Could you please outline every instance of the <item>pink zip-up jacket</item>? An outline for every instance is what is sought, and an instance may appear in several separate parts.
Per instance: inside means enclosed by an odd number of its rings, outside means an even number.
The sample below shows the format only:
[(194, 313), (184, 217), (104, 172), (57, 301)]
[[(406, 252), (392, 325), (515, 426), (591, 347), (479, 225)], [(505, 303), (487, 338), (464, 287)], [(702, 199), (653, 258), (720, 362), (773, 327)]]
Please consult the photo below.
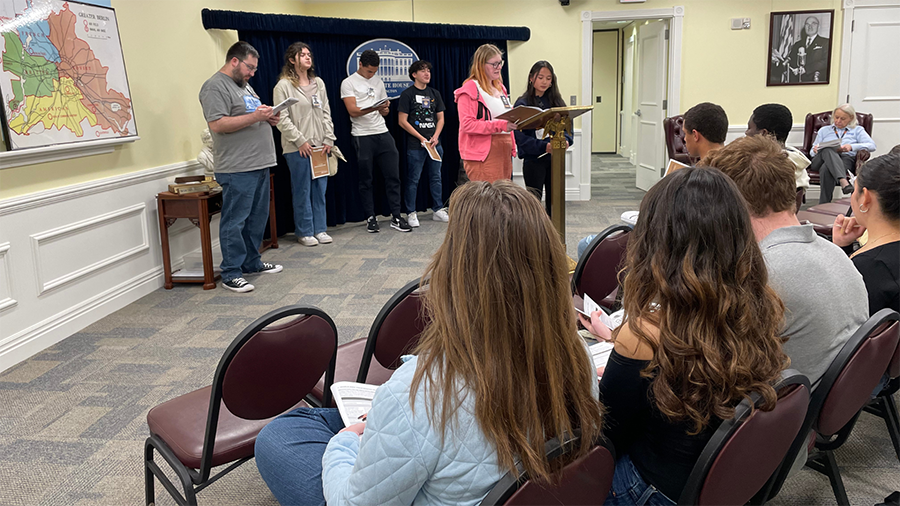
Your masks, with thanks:
[[(507, 123), (503, 120), (492, 120), (491, 113), (481, 97), (475, 80), (469, 80), (464, 83), (462, 87), (454, 91), (455, 102), (457, 103), (459, 119), (458, 140), (460, 157), (464, 160), (477, 161), (484, 161), (488, 156), (491, 145), (491, 135), (497, 132), (505, 132)], [(516, 145), (514, 135), (510, 132), (512, 144), (511, 158), (516, 156)], [(507, 93), (506, 88), (501, 86), (505, 95)]]

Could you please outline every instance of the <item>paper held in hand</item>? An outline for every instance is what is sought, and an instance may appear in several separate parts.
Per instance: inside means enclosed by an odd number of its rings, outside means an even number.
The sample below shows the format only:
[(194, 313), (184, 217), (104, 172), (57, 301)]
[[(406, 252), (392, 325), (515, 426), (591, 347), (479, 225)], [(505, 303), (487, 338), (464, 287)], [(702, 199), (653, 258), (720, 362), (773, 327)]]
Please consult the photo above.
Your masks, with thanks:
[(673, 159), (670, 159), (665, 172), (664, 177), (682, 168), (688, 167), (690, 166)]
[(823, 142), (818, 145), (818, 149), (831, 148), (840, 148), (841, 144), (841, 139), (831, 139), (833, 140), (825, 141)]
[(332, 384), (331, 389), (335, 402), (345, 426), (349, 426), (356, 423), (365, 422), (365, 416), (370, 410), (374, 396), (378, 386), (365, 384), (354, 382), (343, 381)]
[(621, 324), (623, 314), (618, 311), (609, 316), (589, 295), (585, 293), (583, 298), (576, 295), (572, 296), (575, 310), (590, 319), (592, 313), (599, 311), (599, 317), (602, 323), (603, 323), (612, 330)]
[(272, 107), (272, 113), (273, 115), (277, 114), (291, 106), (299, 101), (299, 99), (292, 97), (288, 97), (284, 101)]
[(375, 109), (379, 108), (383, 105), (390, 102), (391, 101), (396, 99), (399, 98), (399, 94), (398, 96), (394, 97), (385, 98), (379, 101), (375, 104), (369, 107), (375, 108)]
[(316, 147), (312, 149), (310, 160), (312, 167), (312, 179), (314, 179), (329, 175), (328, 162), (328, 156), (324, 151), (324, 147)]
[(435, 146), (430, 143), (426, 141), (422, 141), (421, 144), (427, 151), (431, 159), (438, 162), (443, 161)]

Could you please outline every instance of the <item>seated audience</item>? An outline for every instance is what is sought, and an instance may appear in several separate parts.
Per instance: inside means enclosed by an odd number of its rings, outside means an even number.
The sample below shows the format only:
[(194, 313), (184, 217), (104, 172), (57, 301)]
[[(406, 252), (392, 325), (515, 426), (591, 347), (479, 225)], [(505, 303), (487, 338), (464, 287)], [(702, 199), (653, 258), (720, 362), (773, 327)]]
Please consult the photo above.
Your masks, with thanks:
[(696, 105), (684, 113), (684, 120), (683, 127), (685, 134), (685, 145), (692, 159), (699, 160), (706, 156), (710, 151), (724, 146), (728, 128), (728, 119), (724, 110), (721, 106), (707, 102)]
[(627, 249), (623, 301), (626, 319), (615, 333), (615, 346), (600, 383), (601, 399), (606, 408), (606, 435), (614, 445), (618, 459), (607, 505), (675, 505), (698, 458), (722, 420), (733, 416), (735, 405), (756, 392), (764, 397), (766, 410), (773, 408), (777, 394), (772, 386), (788, 363), (779, 334), (785, 308), (768, 284), (766, 268), (746, 208), (734, 183), (716, 169), (689, 167), (663, 178), (643, 197), (638, 220)]
[[(728, 127), (728, 121), (727, 116), (723, 108), (715, 104), (704, 102), (696, 105), (684, 113), (683, 129), (685, 133), (685, 145), (692, 160), (698, 160), (703, 158), (711, 151), (723, 147), (726, 138)], [(577, 255), (579, 259), (596, 236), (593, 234), (581, 239), (577, 246)]]
[[(844, 104), (836, 108), (832, 114), (832, 124), (824, 126), (818, 130), (812, 149), (813, 158), (809, 169), (820, 173), (820, 197), (819, 204), (831, 202), (835, 185), (839, 183), (845, 195), (852, 192), (853, 188), (848, 179), (848, 172), (854, 168), (857, 151), (862, 148), (873, 152), (877, 146), (862, 126), (858, 124), (855, 108), (848, 104)], [(819, 149), (822, 143), (838, 141), (839, 146)]]
[(817, 235), (810, 224), (801, 225), (796, 216), (796, 200), (794, 167), (774, 140), (761, 136), (740, 138), (702, 160), (701, 165), (719, 168), (736, 183), (749, 208), (752, 224), (768, 269), (769, 283), (782, 299), (786, 309), (781, 335), (789, 339), (783, 347), (791, 359), (791, 367), (806, 375), (813, 384), (819, 379), (852, 335), (866, 320), (869, 314), (865, 284), (847, 256), (838, 247)]
[[(299, 408), (274, 420), (260, 432), (255, 446), (258, 469), (280, 504), (479, 504), (504, 473), (513, 470), (518, 458), (532, 479), (547, 480), (559, 466), (585, 455), (600, 434), (602, 423), (596, 373), (584, 342), (577, 334), (569, 290), (566, 255), (558, 235), (538, 201), (526, 190), (509, 181), (471, 182), (455, 190), (450, 199), (448, 233), (423, 276), (429, 283), (424, 302), (429, 320), (416, 350), (376, 392), (366, 423), (344, 427), (336, 409)], [(572, 456), (551, 464), (544, 455), (544, 440), (570, 433), (576, 428), (581, 430), (582, 442)]]
[(839, 214), (834, 223), (832, 241), (847, 250), (867, 230), (868, 238), (865, 244), (850, 255), (853, 263), (862, 275), (868, 293), (869, 315), (873, 314), (886, 307), (900, 312), (900, 154), (887, 154), (870, 160), (861, 168), (854, 182), (855, 189), (851, 196), (851, 206), (855, 216), (846, 217)]
[(759, 106), (753, 112), (748, 122), (748, 127), (745, 133), (746, 136), (763, 135), (772, 136), (780, 144), (795, 168), (796, 189), (806, 191), (809, 187), (810, 178), (806, 169), (812, 163), (801, 151), (791, 146), (786, 145), (786, 141), (792, 127), (792, 114), (786, 106), (772, 103)]

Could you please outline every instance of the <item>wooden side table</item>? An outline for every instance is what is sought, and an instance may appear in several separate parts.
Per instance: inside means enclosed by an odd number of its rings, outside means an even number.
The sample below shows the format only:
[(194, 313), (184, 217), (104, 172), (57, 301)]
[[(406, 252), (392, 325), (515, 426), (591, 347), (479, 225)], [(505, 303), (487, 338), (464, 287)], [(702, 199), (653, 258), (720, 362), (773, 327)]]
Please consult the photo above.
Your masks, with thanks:
[(270, 168), (270, 175), (269, 179), (270, 189), (269, 218), (269, 224), (270, 238), (262, 241), (259, 251), (261, 253), (270, 248), (275, 249), (279, 249), (278, 240), (276, 218), (274, 183), (274, 173), (272, 173)]
[[(210, 290), (216, 287), (211, 244), (210, 221), (212, 216), (221, 212), (222, 204), (222, 194), (179, 196), (169, 192), (162, 192), (157, 195), (158, 210), (165, 279), (164, 288), (173, 289), (173, 283), (203, 283), (203, 290)], [(168, 228), (179, 218), (187, 218), (201, 230), (201, 246), (204, 276), (193, 278), (182, 278), (173, 280), (169, 245)]]

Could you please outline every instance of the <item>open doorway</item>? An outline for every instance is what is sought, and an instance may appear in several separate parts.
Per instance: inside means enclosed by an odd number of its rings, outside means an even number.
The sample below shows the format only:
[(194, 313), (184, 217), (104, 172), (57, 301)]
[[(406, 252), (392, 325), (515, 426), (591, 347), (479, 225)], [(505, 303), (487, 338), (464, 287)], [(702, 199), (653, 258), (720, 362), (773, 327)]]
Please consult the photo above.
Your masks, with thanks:
[[(594, 107), (590, 120), (582, 123), (583, 138), (592, 140), (585, 144), (583, 156), (592, 162), (583, 166), (591, 168), (591, 174), (584, 174), (583, 182), (596, 182), (604, 179), (604, 172), (628, 166), (633, 170), (634, 187), (647, 190), (659, 180), (665, 163), (665, 149), (663, 121), (669, 110), (678, 110), (679, 95), (682, 20), (684, 11), (681, 6), (667, 9), (649, 9), (629, 11), (583, 12), (583, 68), (592, 70), (582, 73), (582, 91)], [(596, 194), (598, 185), (593, 184), (593, 197), (603, 196)]]

